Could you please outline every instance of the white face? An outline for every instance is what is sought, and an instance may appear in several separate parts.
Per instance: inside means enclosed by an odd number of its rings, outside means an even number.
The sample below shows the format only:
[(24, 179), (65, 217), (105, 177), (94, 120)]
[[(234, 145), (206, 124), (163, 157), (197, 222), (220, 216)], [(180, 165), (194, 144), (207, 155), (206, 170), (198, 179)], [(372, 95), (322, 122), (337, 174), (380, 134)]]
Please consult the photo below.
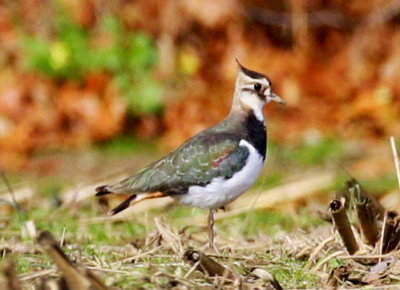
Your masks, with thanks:
[(259, 120), (264, 120), (262, 111), (263, 106), (271, 101), (283, 102), (284, 101), (272, 92), (271, 83), (267, 78), (252, 78), (240, 71), (236, 82), (235, 101), (242, 107), (246, 108), (251, 109)]
[(254, 79), (249, 77), (245, 75), (242, 76), (242, 80), (239, 84), (239, 87), (238, 87), (241, 91), (249, 94), (254, 95), (259, 98), (262, 102), (268, 103), (272, 94), (271, 84), (269, 80), (265, 78), (259, 79)]

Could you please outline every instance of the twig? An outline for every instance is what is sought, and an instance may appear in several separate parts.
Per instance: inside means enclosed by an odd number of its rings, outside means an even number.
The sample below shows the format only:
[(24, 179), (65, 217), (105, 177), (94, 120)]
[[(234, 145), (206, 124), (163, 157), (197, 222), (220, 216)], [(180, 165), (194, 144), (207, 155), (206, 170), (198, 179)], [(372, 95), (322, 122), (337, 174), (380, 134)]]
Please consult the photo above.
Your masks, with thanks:
[(333, 259), (339, 256), (345, 252), (341, 250), (339, 250), (326, 257), (317, 264), (316, 265), (313, 269), (314, 273), (315, 272), (319, 271), (322, 266), (326, 263), (332, 259)]
[(396, 146), (395, 140), (393, 136), (392, 137), (391, 135), (390, 140), (392, 151), (393, 157), (395, 165), (397, 178), (399, 188), (400, 190), (400, 168), (399, 159)]
[(146, 252), (141, 253), (134, 256), (129, 257), (119, 261), (113, 263), (113, 265), (115, 265), (119, 263), (124, 263), (129, 262), (135, 260), (144, 256), (146, 256), (155, 252), (159, 250), (163, 246), (158, 246)]
[(184, 279), (186, 279), (197, 269), (200, 264), (201, 261), (196, 261), (198, 262), (195, 262), (189, 270), (184, 276)]
[(91, 270), (102, 272), (111, 273), (124, 274), (131, 275), (136, 272), (131, 271), (127, 271), (112, 269), (108, 269), (99, 267), (91, 266), (82, 266), (85, 268)]
[(19, 275), (20, 281), (24, 281), (33, 279), (44, 276), (49, 276), (57, 272), (57, 270), (55, 269), (45, 269), (47, 270), (43, 270), (34, 272), (21, 275)]
[(64, 225), (61, 238), (60, 243), (60, 248), (62, 248), (64, 244), (66, 231), (66, 227)]
[(158, 218), (155, 218), (154, 220), (158, 231), (160, 234), (162, 238), (171, 248), (176, 254), (181, 255), (185, 252), (184, 251), (182, 243), (181, 238), (168, 227), (163, 221)]
[(321, 242), (311, 253), (306, 266), (305, 267), (305, 268), (309, 268), (309, 267), (316, 257), (321, 251), (324, 247), (335, 240), (335, 237), (331, 236), (333, 237), (329, 237)]
[(2, 170), (1, 169), (0, 173), (3, 180), (11, 196), (12, 201), (14, 204), (15, 209), (19, 209), (19, 205), (16, 200), (15, 195), (15, 194), (11, 185), (5, 175), (4, 171)]
[(388, 257), (393, 256), (393, 253), (387, 253), (389, 254), (375, 255), (346, 255), (336, 257), (339, 259), (344, 259), (342, 260), (349, 259), (380, 259)]
[(0, 174), (7, 189), (10, 194), (12, 202), (12, 204), (17, 213), (21, 225), (25, 224), (24, 223), (24, 219), (23, 214), (21, 208), (16, 199), (15, 193), (10, 183), (3, 170), (0, 170)]
[(41, 231), (37, 238), (37, 242), (54, 262), (61, 271), (65, 279), (67, 286), (72, 289), (91, 289), (106, 290), (107, 288), (94, 274), (87, 269), (80, 269), (72, 263), (70, 259), (67, 256), (62, 250), (50, 232), (46, 231)]
[[(383, 255), (384, 239), (384, 234), (386, 230), (387, 214), (386, 212), (384, 215), (384, 216), (381, 232), (380, 242), (379, 249), (379, 255)], [(377, 262), (381, 262), (381, 257), (379, 257), (379, 261)]]

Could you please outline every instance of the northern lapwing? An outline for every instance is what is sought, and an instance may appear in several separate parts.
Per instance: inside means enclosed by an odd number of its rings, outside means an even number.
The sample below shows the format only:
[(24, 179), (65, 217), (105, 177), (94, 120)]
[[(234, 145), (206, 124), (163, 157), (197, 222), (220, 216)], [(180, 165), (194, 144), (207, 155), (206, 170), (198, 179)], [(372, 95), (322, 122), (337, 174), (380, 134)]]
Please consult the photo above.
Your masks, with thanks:
[(111, 214), (115, 214), (142, 200), (169, 196), (186, 205), (210, 210), (208, 219), (209, 239), (210, 245), (214, 248), (213, 239), (214, 212), (218, 209), (222, 208), (250, 188), (259, 175), (266, 157), (266, 150), (267, 136), (263, 111), (264, 105), (272, 101), (285, 103), (280, 97), (273, 93), (270, 80), (263, 74), (247, 69), (238, 62), (239, 67), (231, 109), (228, 117), (218, 124), (199, 133), (185, 142), (174, 151), (132, 175), (115, 184), (100, 186), (96, 188), (96, 196), (111, 194), (127, 194), (131, 195), (126, 200), (110, 211)]

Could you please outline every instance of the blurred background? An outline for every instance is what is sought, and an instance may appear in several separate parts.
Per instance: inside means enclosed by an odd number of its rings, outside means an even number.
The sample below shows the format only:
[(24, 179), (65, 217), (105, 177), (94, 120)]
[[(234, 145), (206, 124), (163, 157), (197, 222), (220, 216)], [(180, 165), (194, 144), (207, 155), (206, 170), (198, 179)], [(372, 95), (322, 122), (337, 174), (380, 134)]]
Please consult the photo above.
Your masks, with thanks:
[[(329, 155), (339, 164), (338, 154), (346, 153), (344, 162), (354, 157), (378, 156), (370, 162), (353, 166), (369, 176), (393, 171), (388, 136), (399, 136), (400, 94), (400, 1), (394, 0), (297, 0), (273, 1), (251, 0), (146, 0), (126, 1), (84, 0), (28, 1), (0, 1), (0, 168), (12, 172), (56, 173), (62, 166), (54, 154), (69, 152), (81, 153), (87, 149), (143, 153), (154, 150), (156, 156), (174, 148), (187, 138), (221, 120), (229, 110), (237, 68), (235, 57), (250, 68), (267, 74), (272, 81), (274, 90), (288, 102), (286, 106), (271, 105), (268, 109), (270, 147), (281, 146), (283, 154), (294, 155), (294, 162), (320, 164)], [(72, 162), (71, 167), (79, 172), (90, 165), (108, 170), (120, 167), (112, 161), (109, 167), (85, 157)], [(289, 153), (299, 147), (310, 148), (311, 152)], [(388, 159), (382, 158), (382, 152), (387, 152)]]
[[(325, 223), (329, 200), (343, 189), (344, 182), (351, 177), (357, 178), (367, 193), (376, 196), (386, 209), (399, 209), (400, 197), (389, 137), (393, 136), (400, 145), (400, 0), (130, 0), (6, 0), (0, 2), (0, 253), (3, 258), (10, 253), (15, 254), (16, 271), (30, 287), (37, 271), (48, 270), (51, 264), (33, 245), (37, 230), (46, 229), (65, 242), (67, 252), (77, 261), (91, 265), (129, 270), (122, 279), (119, 272), (106, 271), (102, 275), (109, 285), (127, 287), (140, 282), (130, 271), (143, 261), (142, 250), (151, 244), (149, 259), (159, 247), (160, 232), (155, 231), (155, 218), (162, 217), (198, 248), (205, 246), (206, 211), (173, 204), (169, 198), (140, 203), (123, 212), (126, 216), (107, 217), (107, 211), (120, 203), (126, 197), (94, 198), (95, 187), (130, 174), (174, 149), (186, 139), (223, 119), (229, 111), (237, 70), (236, 57), (246, 67), (266, 74), (272, 81), (274, 91), (287, 101), (287, 105), (269, 104), (266, 109), (268, 121), (268, 157), (261, 176), (251, 190), (229, 205), (226, 212), (217, 214), (216, 232), (220, 243), (248, 251), (259, 246), (261, 255), (246, 256), (259, 267), (261, 261), (272, 262), (271, 270), (285, 288), (318, 289), (327, 285), (309, 270), (318, 250), (322, 260), (334, 256), (322, 249), (320, 242), (333, 233), (330, 224)], [(164, 271), (156, 253), (157, 263), (138, 276), (146, 283)], [(172, 254), (169, 273), (186, 273)], [(290, 231), (304, 238), (299, 242), (285, 237)], [(321, 277), (343, 262), (330, 262)], [(304, 248), (316, 254), (306, 259)], [(389, 277), (399, 279), (398, 271)], [(241, 266), (244, 255), (238, 254)]]

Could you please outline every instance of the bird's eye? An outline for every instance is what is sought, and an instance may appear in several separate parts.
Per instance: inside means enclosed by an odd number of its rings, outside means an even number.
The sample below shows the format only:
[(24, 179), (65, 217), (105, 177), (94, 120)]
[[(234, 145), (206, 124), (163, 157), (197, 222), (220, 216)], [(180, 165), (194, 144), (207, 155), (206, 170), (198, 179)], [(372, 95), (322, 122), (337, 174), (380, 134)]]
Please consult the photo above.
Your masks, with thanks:
[(262, 87), (261, 84), (257, 83), (254, 85), (254, 90), (259, 91), (260, 91)]

